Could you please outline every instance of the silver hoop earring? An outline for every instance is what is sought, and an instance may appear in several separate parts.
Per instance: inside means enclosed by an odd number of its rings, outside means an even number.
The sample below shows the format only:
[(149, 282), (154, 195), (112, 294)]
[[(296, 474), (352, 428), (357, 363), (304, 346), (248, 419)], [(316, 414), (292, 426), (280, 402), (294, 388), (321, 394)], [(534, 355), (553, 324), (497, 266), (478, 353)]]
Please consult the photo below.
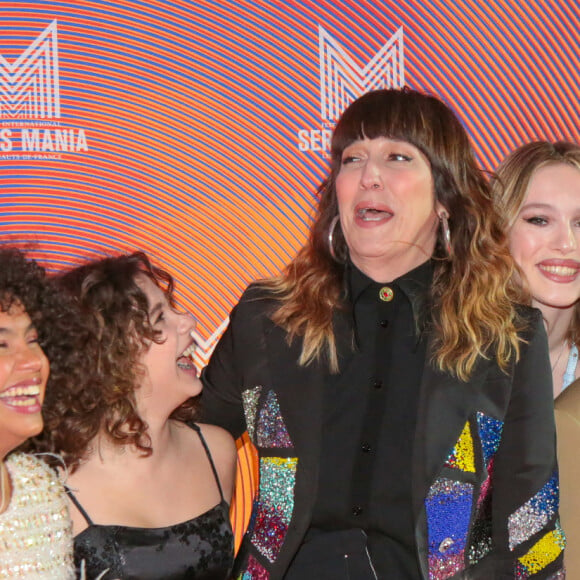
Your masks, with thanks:
[(334, 231), (339, 220), (339, 215), (336, 215), (331, 222), (328, 235), (328, 241), (329, 251), (332, 258), (337, 262), (339, 262), (335, 253), (333, 241), (334, 241)]
[(439, 218), (442, 230), (443, 236), (444, 245), (448, 256), (451, 256), (452, 249), (451, 242), (451, 237), (447, 213), (443, 212), (439, 216)]

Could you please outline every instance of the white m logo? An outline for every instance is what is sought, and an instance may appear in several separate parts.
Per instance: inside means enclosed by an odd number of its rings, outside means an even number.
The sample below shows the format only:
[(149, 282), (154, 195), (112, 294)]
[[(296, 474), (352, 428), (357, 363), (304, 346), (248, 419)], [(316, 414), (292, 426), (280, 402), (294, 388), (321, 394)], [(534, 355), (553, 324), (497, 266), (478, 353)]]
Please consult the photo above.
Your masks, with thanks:
[(58, 60), (57, 23), (55, 19), (21, 55), (12, 65), (0, 54), (0, 117), (57, 118), (61, 117)]
[(323, 121), (335, 122), (343, 110), (354, 100), (367, 91), (385, 88), (400, 88), (404, 86), (404, 54), (403, 27), (400, 27), (365, 67), (360, 68), (342, 46), (319, 25), (320, 80), (321, 117)]

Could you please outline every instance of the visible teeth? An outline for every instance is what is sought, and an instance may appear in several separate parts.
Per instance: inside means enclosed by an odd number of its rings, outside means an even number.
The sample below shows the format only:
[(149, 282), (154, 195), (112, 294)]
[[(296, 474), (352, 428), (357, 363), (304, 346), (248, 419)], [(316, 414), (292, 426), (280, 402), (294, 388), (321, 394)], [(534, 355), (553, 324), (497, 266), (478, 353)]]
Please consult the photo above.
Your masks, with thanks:
[(193, 357), (195, 353), (197, 344), (194, 342), (184, 351), (183, 352), (181, 356), (188, 357)]
[(393, 215), (383, 211), (373, 208), (364, 208), (358, 210), (359, 217), (365, 221), (378, 221), (382, 219), (386, 215)]
[(569, 267), (561, 266), (554, 266), (540, 265), (541, 269), (549, 273), (562, 276), (571, 276), (577, 273), (579, 269)]
[(35, 398), (27, 398), (25, 399), (17, 399), (9, 403), (13, 406), (31, 406), (37, 404), (37, 399)]
[(36, 385), (31, 386), (23, 387), (17, 387), (11, 388), (4, 392), (0, 394), (0, 398), (8, 398), (26, 396), (34, 397), (40, 395), (40, 387)]

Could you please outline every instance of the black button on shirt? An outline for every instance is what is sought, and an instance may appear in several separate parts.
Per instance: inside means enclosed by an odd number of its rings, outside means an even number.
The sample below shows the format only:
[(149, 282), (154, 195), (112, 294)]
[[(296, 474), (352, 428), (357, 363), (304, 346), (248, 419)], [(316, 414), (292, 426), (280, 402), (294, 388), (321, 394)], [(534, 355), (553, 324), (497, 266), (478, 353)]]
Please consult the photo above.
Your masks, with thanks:
[(428, 262), (389, 284), (395, 293), (391, 302), (385, 302), (378, 297), (383, 284), (377, 284), (351, 265), (348, 275), (357, 350), (339, 353), (341, 374), (329, 376), (325, 388), (325, 415), (323, 421), (319, 482), (310, 533), (314, 534), (359, 528), (366, 533), (369, 552), (378, 577), (393, 580), (419, 579), (412, 513), (412, 492), (411, 488), (412, 454), (420, 387), (426, 351), (424, 338), (421, 332), (424, 316), (423, 307), (432, 279), (432, 263)]

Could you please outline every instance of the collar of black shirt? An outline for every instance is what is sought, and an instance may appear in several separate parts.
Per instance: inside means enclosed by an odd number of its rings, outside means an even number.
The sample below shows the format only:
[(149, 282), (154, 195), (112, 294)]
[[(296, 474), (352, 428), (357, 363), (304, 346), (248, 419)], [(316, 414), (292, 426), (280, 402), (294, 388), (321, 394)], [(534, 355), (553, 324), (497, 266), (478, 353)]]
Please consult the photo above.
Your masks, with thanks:
[(367, 276), (349, 261), (347, 265), (345, 274), (347, 285), (349, 301), (353, 307), (369, 287), (375, 287), (377, 292), (383, 287), (387, 286), (397, 291), (402, 291), (411, 303), (416, 328), (419, 333), (424, 329), (427, 321), (428, 306), (434, 270), (433, 260), (430, 259), (391, 282), (382, 284), (376, 282)]

